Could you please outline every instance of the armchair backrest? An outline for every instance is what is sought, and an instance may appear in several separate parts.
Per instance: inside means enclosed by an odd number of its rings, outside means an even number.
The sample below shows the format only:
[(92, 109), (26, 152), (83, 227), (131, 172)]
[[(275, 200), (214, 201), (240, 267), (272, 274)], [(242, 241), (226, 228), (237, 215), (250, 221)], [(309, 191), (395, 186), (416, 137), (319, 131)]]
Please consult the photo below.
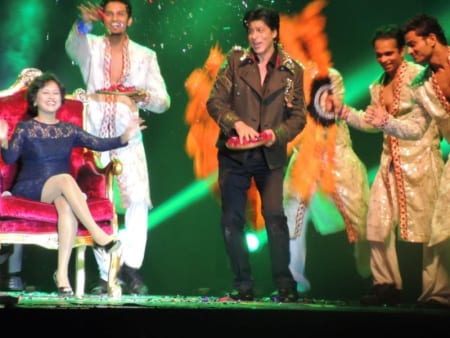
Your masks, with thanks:
[[(6, 120), (9, 126), (8, 133), (8, 139), (10, 139), (17, 123), (20, 121), (25, 120), (30, 117), (26, 114), (27, 104), (25, 99), (26, 87), (13, 94), (0, 98), (0, 117)], [(1, 175), (0, 188), (1, 192), (9, 190), (14, 180), (17, 170), (18, 164), (6, 165), (0, 155), (0, 169)]]

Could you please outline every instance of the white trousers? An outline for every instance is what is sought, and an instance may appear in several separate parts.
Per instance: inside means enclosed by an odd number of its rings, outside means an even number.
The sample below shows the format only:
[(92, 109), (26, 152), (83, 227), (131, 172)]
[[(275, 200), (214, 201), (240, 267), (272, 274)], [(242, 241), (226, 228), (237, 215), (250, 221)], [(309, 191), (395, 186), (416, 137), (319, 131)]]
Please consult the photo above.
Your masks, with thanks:
[[(418, 299), (420, 301), (435, 300), (446, 305), (450, 306), (450, 284), (449, 280), (450, 268), (450, 241), (445, 241), (437, 245), (431, 247), (426, 243), (418, 243), (422, 248), (422, 293)], [(380, 242), (370, 241), (371, 253), (371, 268), (374, 284), (381, 284), (383, 283), (394, 284), (398, 290), (403, 288), (401, 273), (399, 267), (396, 244), (395, 230), (392, 230), (384, 242)]]
[[(306, 238), (308, 221), (307, 208), (304, 208), (304, 213), (302, 218), (298, 220), (298, 212), (300, 207), (304, 207), (296, 197), (286, 198), (284, 202), (284, 208), (290, 233), (290, 262), (289, 267), (294, 279), (297, 283), (297, 290), (302, 293), (309, 291), (311, 287), (309, 281), (305, 275), (306, 251)], [(299, 232), (295, 232), (296, 225), (300, 220), (301, 224), (298, 225), (300, 230)]]

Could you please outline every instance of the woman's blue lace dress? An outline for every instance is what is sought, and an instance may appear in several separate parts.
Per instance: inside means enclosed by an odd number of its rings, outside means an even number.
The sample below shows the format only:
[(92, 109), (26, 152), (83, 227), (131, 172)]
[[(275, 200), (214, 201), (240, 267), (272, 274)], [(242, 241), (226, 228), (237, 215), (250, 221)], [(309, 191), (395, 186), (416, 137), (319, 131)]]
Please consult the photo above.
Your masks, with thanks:
[(19, 171), (11, 191), (13, 195), (20, 196), (40, 201), (42, 188), (47, 179), (55, 175), (69, 172), (70, 158), (73, 147), (85, 147), (97, 151), (105, 151), (125, 146), (127, 144), (121, 144), (120, 137), (110, 138), (99, 138), (88, 133), (81, 128), (71, 123), (59, 122), (55, 124), (47, 124), (32, 120), (19, 122), (9, 143), (8, 149), (1, 149), (3, 160), (6, 164), (12, 164), (19, 159)]

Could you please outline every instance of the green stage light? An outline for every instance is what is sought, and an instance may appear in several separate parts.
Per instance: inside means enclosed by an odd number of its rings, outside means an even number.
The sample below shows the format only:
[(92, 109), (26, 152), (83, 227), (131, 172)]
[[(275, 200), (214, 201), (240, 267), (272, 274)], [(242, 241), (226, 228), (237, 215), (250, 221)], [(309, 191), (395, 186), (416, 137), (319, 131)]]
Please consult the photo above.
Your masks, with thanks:
[(246, 241), (249, 252), (256, 252), (260, 250), (267, 242), (267, 232), (263, 229), (264, 230), (256, 231), (250, 230), (246, 232)]
[(210, 187), (217, 181), (217, 173), (213, 173), (207, 178), (195, 182), (160, 206), (160, 207), (153, 209), (149, 218), (149, 229), (153, 228), (174, 214), (185, 208), (194, 202), (211, 193)]
[(356, 67), (359, 70), (356, 72), (351, 74), (344, 79), (345, 83), (346, 93), (345, 92), (346, 102), (351, 106), (361, 101), (364, 97), (368, 96), (368, 88), (370, 83), (373, 82), (380, 73), (380, 66), (376, 63), (371, 60)]
[[(2, 61), (10, 71), (11, 77), (14, 77), (23, 70), (22, 69), (35, 66), (36, 60), (45, 46), (42, 45), (43, 26), (47, 18), (48, 11), (45, 4), (40, 0), (30, 0), (26, 1), (11, 1), (9, 5), (3, 10), (7, 10), (11, 13), (8, 16), (10, 20), (1, 23), (3, 27), (2, 32), (5, 45), (9, 46), (2, 58)], [(12, 79), (7, 83), (13, 82)]]
[(246, 240), (247, 246), (250, 252), (253, 252), (257, 250), (260, 248), (260, 244), (258, 239), (256, 235), (253, 233), (248, 232), (247, 234), (246, 232)]
[[(211, 187), (217, 180), (217, 172), (212, 174), (207, 178), (196, 181), (161, 205), (152, 209), (150, 218), (149, 216), (148, 229), (150, 229), (156, 226), (180, 211), (181, 210), (189, 206), (196, 201), (211, 193)], [(114, 185), (115, 206), (117, 214), (124, 214), (125, 210), (122, 206), (122, 202), (120, 196), (120, 192), (115, 180)]]

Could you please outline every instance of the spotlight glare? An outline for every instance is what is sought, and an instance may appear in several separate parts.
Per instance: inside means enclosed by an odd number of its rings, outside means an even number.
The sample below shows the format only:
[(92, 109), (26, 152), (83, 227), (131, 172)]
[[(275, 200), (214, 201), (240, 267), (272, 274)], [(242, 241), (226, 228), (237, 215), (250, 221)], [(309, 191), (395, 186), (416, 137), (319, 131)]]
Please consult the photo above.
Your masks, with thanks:
[(252, 252), (256, 251), (259, 247), (260, 245), (259, 240), (255, 234), (251, 233), (247, 233), (246, 236), (246, 240), (249, 251)]

